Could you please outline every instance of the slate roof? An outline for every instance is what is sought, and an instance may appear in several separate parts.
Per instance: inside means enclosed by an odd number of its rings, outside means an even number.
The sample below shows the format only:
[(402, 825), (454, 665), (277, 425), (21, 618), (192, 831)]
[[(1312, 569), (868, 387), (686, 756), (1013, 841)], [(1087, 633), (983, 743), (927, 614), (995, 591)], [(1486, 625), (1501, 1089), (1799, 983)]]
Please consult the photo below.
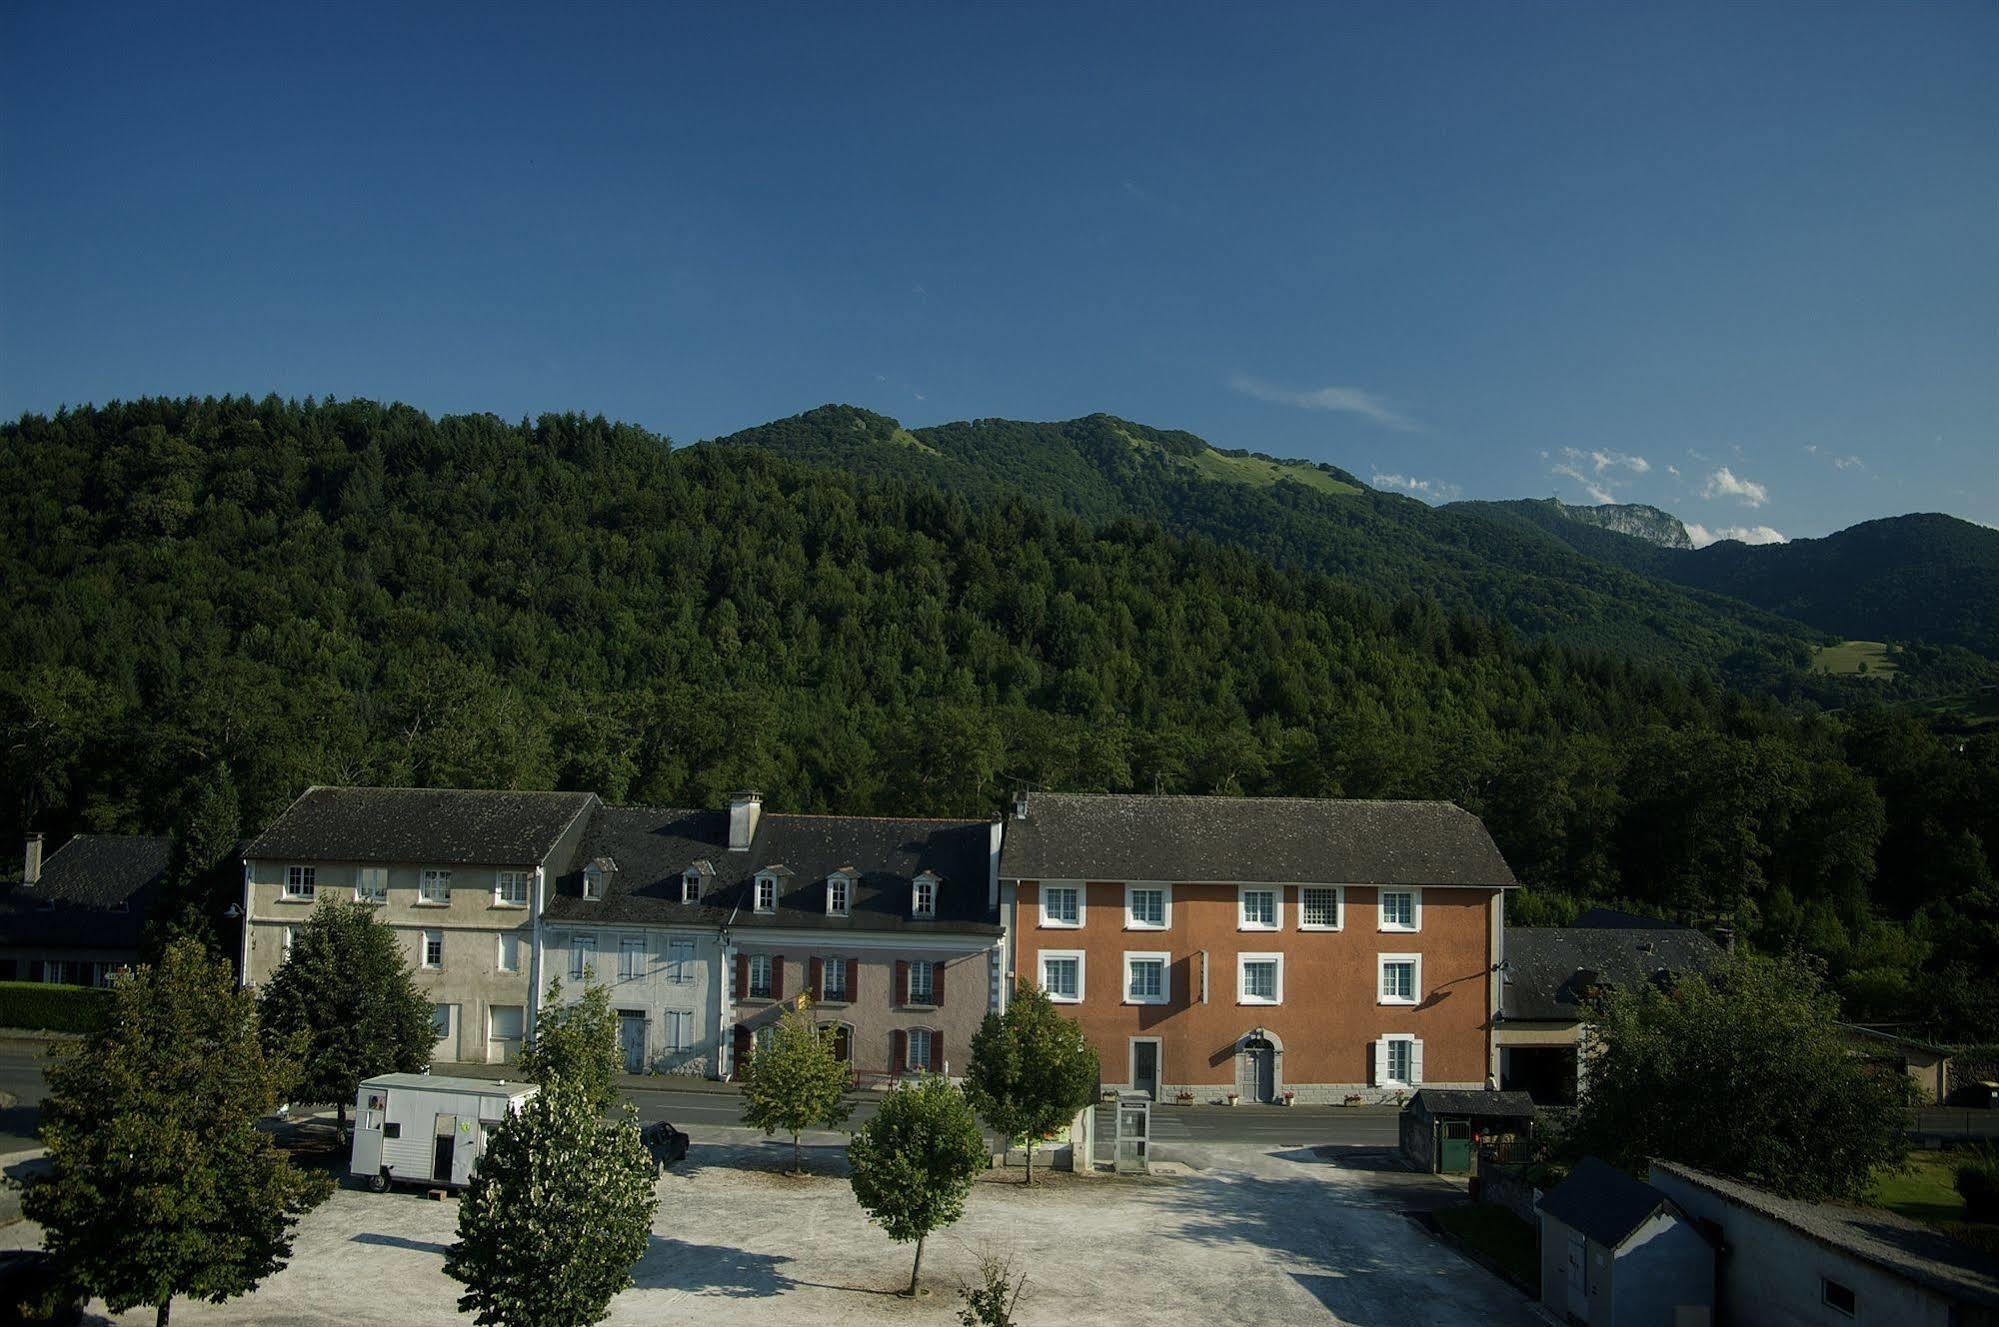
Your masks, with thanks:
[[(543, 912), (550, 921), (578, 923), (732, 925), (738, 928), (788, 927), (840, 931), (967, 932), (999, 934), (997, 910), (989, 902), (992, 822), (762, 813), (748, 852), (728, 850), (729, 813), (725, 810), (601, 807), (594, 812), (578, 857), (579, 869), (560, 876)], [(828, 874), (845, 867), (857, 873), (846, 918), (826, 915), (824, 886)], [(934, 921), (909, 917), (912, 883), (926, 869), (941, 878)], [(776, 913), (753, 913), (753, 883), (758, 871), (782, 866)], [(615, 864), (601, 900), (581, 898), (581, 864), (601, 858)], [(681, 904), (681, 876), (700, 860), (714, 867), (699, 905)]]
[(246, 857), (264, 860), (307, 860), (452, 865), (525, 866), (542, 862), (577, 816), (598, 801), (592, 793), (341, 787), (312, 787), (299, 797), (247, 850)]
[[(44, 859), (40, 880), (31, 890), (16, 880), (0, 888), (0, 944), (53, 947), (135, 948), (168, 864), (171, 840), (163, 836), (85, 834), (76, 836)], [(41, 910), (41, 901), (54, 898), (58, 906), (52, 911)]]
[(1883, 1209), (1784, 1198), (1748, 1184), (1708, 1174), (1676, 1163), (1653, 1160), (1652, 1173), (1674, 1177), (1784, 1225), (1820, 1243), (1965, 1303), (1999, 1308), (1999, 1262), (1933, 1229)]
[(1404, 1110), (1419, 1109), (1433, 1118), (1444, 1116), (1466, 1116), (1507, 1119), (1532, 1119), (1536, 1114), (1536, 1108), (1529, 1093), (1522, 1091), (1470, 1090), (1422, 1088), (1414, 1096)]
[(1705, 972), (1721, 958), (1722, 949), (1703, 933), (1683, 926), (1663, 929), (1506, 927), (1504, 934), (1504, 956), (1508, 967), (1502, 986), (1502, 1018), (1515, 1020), (1576, 1021), (1583, 1017), (1587, 986), (1602, 984), (1633, 990), (1664, 975)]
[(1568, 1177), (1541, 1196), (1538, 1208), (1600, 1245), (1615, 1250), (1659, 1210), (1672, 1205), (1669, 1198), (1657, 1189), (1593, 1156), (1583, 1158)]
[(1171, 882), (1515, 886), (1517, 882), (1482, 823), (1468, 811), (1446, 802), (1035, 793), (1027, 793), (1027, 817), (1006, 817), (1000, 875), (1017, 880), (1149, 880)]
[(1599, 906), (1586, 909), (1569, 924), (1572, 929), (1692, 930), (1682, 923), (1637, 914), (1622, 910)]

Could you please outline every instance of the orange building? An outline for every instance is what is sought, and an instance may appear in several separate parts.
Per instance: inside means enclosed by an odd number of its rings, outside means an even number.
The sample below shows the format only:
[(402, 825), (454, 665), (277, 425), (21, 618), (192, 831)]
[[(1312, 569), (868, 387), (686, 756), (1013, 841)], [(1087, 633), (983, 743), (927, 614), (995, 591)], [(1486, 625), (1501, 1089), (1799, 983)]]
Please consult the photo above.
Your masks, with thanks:
[(999, 870), (1011, 976), (1036, 983), (1083, 1026), (1099, 1053), (1103, 1082), (1170, 1099), (1182, 1092), (1215, 1101), (1232, 1092), (1249, 1101), (1376, 1101), (1423, 1086), (1483, 1088), (1496, 1075), (1495, 1031), (1504, 892), (1517, 884), (1480, 820), (1450, 803), (1029, 793), (1018, 797), (1005, 823)]

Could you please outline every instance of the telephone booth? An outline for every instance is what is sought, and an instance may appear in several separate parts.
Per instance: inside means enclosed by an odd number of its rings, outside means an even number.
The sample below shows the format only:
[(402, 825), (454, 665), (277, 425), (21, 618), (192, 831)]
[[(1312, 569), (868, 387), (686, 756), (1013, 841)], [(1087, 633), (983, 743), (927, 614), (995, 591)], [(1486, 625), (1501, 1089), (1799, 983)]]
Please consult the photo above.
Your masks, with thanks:
[(1116, 1125), (1114, 1159), (1114, 1171), (1121, 1174), (1149, 1174), (1150, 1115), (1153, 1102), (1149, 1094), (1141, 1092), (1125, 1092), (1119, 1094), (1116, 1106)]

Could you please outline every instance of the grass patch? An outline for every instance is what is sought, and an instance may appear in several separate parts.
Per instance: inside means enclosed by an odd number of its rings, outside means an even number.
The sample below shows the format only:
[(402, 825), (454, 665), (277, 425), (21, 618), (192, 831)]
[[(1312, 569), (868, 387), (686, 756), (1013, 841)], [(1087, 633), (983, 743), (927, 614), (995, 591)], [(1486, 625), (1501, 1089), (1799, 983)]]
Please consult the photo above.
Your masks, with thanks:
[(1272, 487), (1281, 480), (1288, 479), (1322, 492), (1345, 495), (1358, 494), (1361, 490), (1306, 462), (1284, 462), (1253, 455), (1228, 455), (1209, 449), (1189, 458), (1186, 463), (1206, 478), (1257, 487)]
[(1537, 1234), (1528, 1224), (1504, 1208), (1487, 1204), (1472, 1204), (1438, 1210), (1434, 1217), (1448, 1233), (1493, 1261), (1518, 1282), (1538, 1295), (1540, 1270)]
[(1909, 1218), (1934, 1225), (1964, 1221), (1965, 1203), (1954, 1187), (1957, 1166), (1970, 1158), (1968, 1154), (1938, 1151), (1915, 1151), (1910, 1153), (1903, 1169), (1878, 1177), (1868, 1197), (1871, 1203)]
[(1899, 670), (1899, 665), (1891, 658), (1886, 643), (1871, 641), (1846, 641), (1836, 645), (1819, 647), (1814, 653), (1811, 667), (1813, 671), (1844, 675), (1864, 675), (1872, 677), (1889, 677)]

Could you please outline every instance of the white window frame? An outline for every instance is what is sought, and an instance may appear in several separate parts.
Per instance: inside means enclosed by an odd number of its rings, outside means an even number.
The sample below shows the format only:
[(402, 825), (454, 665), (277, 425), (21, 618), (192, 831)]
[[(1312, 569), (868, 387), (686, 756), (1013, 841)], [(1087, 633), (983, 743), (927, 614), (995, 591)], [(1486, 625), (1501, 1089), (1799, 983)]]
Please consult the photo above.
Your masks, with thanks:
[[(1237, 1001), (1238, 1005), (1271, 1006), (1282, 1005), (1284, 998), (1284, 953), (1273, 952), (1242, 952), (1237, 955)], [(1249, 995), (1246, 990), (1246, 974), (1249, 963), (1274, 962), (1274, 996), (1269, 998)]]
[[(519, 973), (521, 937), (517, 932), (503, 931), (496, 936), (496, 971), (504, 973)], [(510, 942), (512, 946), (510, 962)]]
[[(911, 960), (908, 969), (908, 1003), (914, 1005), (935, 1005), (935, 962), (928, 960)], [(919, 972), (922, 978), (923, 989), (919, 992), (918, 985)]]
[[(531, 897), (531, 876), (529, 872), (518, 870), (500, 870), (495, 872), (494, 897), (494, 906), (512, 908), (527, 908)], [(518, 900), (509, 896), (509, 885), (517, 885), (519, 892)]]
[[(1172, 955), (1165, 951), (1126, 951), (1123, 955), (1122, 1003), (1129, 1005), (1164, 1005), (1172, 1003)], [(1160, 966), (1160, 990), (1156, 996), (1139, 996), (1132, 993), (1132, 982), (1134, 963), (1156, 961)]]
[(618, 948), (618, 979), (622, 981), (642, 979), (646, 974), (646, 946), (643, 937), (619, 937)]
[[(1280, 885), (1238, 885), (1238, 910), (1237, 927), (1238, 931), (1271, 932), (1282, 932), (1284, 916), (1284, 887)], [(1248, 918), (1247, 907), (1247, 898), (1253, 894), (1267, 893), (1272, 896), (1272, 921), (1268, 923), (1251, 923)]]
[(389, 902), (389, 868), (385, 866), (361, 866), (354, 869), (354, 902), (359, 903), (383, 904)]
[(571, 938), (570, 977), (571, 981), (588, 981), (595, 977), (594, 965), (597, 954), (597, 935), (593, 933), (576, 933)]
[[(1164, 884), (1129, 884), (1125, 885), (1125, 908), (1124, 929), (1134, 931), (1165, 931), (1171, 928), (1173, 899), (1171, 886)], [(1144, 921), (1137, 916), (1134, 905), (1134, 896), (1141, 893), (1158, 893), (1161, 898), (1161, 913), (1159, 922)]]
[[(1343, 929), (1345, 907), (1344, 886), (1323, 885), (1299, 886), (1298, 919), (1298, 930), (1305, 932), (1336, 932)], [(1308, 913), (1306, 908), (1307, 894), (1313, 892), (1330, 892), (1333, 896), (1333, 922), (1328, 924), (1307, 921)]]
[[(852, 1000), (853, 977), (850, 961), (843, 956), (829, 956), (821, 959), (821, 996), (826, 1001), (846, 1003)], [(840, 978), (839, 990), (835, 992), (832, 985), (832, 976), (837, 971)]]
[[(452, 872), (450, 868), (427, 868), (420, 869), (417, 906), (449, 907), (451, 891)], [(440, 881), (442, 885), (442, 897), (438, 896), (435, 887)]]
[[(1036, 971), (1037, 983), (1054, 1004), (1081, 1004), (1085, 996), (1086, 960), (1085, 951), (1073, 950), (1039, 950), (1036, 956)], [(1047, 983), (1047, 960), (1074, 960), (1076, 967), (1076, 990), (1073, 996), (1061, 995), (1050, 990)]]
[(681, 903), (700, 903), (702, 895), (702, 876), (698, 871), (688, 870), (681, 875)]
[(286, 866), (282, 887), (282, 898), (288, 901), (312, 901), (316, 899), (316, 866), (307, 864), (296, 864)]
[[(906, 1030), (905, 1072), (928, 1072), (930, 1059), (929, 1052), (936, 1034), (932, 1029), (925, 1027), (914, 1027)], [(918, 1056), (916, 1039), (920, 1036), (924, 1039), (923, 1053)]]
[(826, 886), (826, 911), (829, 916), (845, 917), (850, 915), (853, 880), (845, 872), (835, 872), (828, 876)]
[[(1379, 1039), (1383, 1049), (1383, 1062), (1378, 1069), (1379, 1086), (1408, 1089), (1420, 1086), (1419, 1080), (1417, 1047), (1419, 1039), (1412, 1033), (1387, 1033)], [(1392, 1053), (1387, 1049), (1398, 1043), (1406, 1047), (1408, 1070), (1406, 1075), (1399, 1077), (1394, 1074)]]
[[(1044, 884), (1039, 887), (1038, 896), (1039, 926), (1050, 929), (1081, 929), (1086, 921), (1086, 891), (1081, 882), (1071, 884)], [(1076, 915), (1074, 920), (1065, 920), (1052, 916), (1048, 906), (1050, 893), (1058, 891), (1066, 891), (1074, 894)]]
[(932, 919), (936, 918), (940, 879), (933, 873), (925, 870), (912, 881), (911, 914), (913, 919)]
[(581, 897), (587, 901), (600, 901), (605, 893), (605, 872), (594, 862), (585, 867), (581, 879)]
[[(1377, 1004), (1407, 1007), (1419, 1005), (1425, 997), (1422, 976), (1422, 955), (1418, 953), (1383, 953), (1377, 955)], [(1386, 972), (1391, 964), (1412, 964), (1411, 993), (1408, 997), (1388, 995), (1386, 985)]]
[[(779, 892), (778, 878), (773, 874), (765, 872), (757, 875), (754, 882), (753, 911), (758, 914), (766, 915), (775, 914)], [(766, 903), (766, 889), (768, 893), (768, 903)]]
[[(428, 971), (440, 971), (444, 969), (444, 932), (440, 930), (425, 930), (420, 932), (420, 969)], [(437, 958), (435, 962), (430, 959), (434, 940), (437, 952)]]
[(695, 978), (693, 970), (697, 961), (697, 942), (690, 937), (669, 937), (667, 944), (669, 985), (693, 984)]
[[(746, 999), (771, 999), (774, 988), (776, 959), (767, 952), (748, 955), (748, 968), (746, 990)], [(757, 978), (759, 964), (763, 966), (764, 978), (760, 984)]]
[[(1378, 930), (1387, 933), (1419, 933), (1422, 928), (1422, 893), (1420, 888), (1412, 887), (1403, 889), (1382, 889), (1377, 891), (1377, 908)], [(1389, 895), (1407, 895), (1410, 900), (1410, 922), (1406, 925), (1390, 923), (1382, 901)]]

